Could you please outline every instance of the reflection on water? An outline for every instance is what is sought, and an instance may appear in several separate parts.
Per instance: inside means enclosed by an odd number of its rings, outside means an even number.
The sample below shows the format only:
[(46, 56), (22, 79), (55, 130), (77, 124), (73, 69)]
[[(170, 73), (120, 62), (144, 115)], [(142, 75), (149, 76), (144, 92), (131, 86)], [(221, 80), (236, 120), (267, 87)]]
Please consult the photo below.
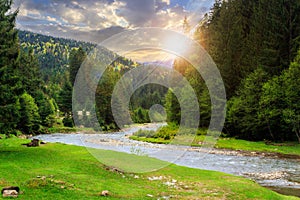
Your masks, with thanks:
[(195, 168), (218, 171), (250, 178), (262, 185), (270, 188), (281, 193), (300, 196), (300, 162), (292, 159), (280, 159), (257, 156), (252, 156), (232, 155), (224, 153), (220, 154), (212, 153), (208, 153), (203, 150), (195, 148), (183, 147), (171, 145), (153, 144), (130, 140), (127, 136), (141, 129), (154, 130), (163, 125), (161, 124), (151, 124), (147, 125), (129, 128), (125, 129), (121, 132), (106, 134), (86, 134), (82, 133), (74, 134), (61, 134), (41, 135), (34, 137), (47, 142), (57, 142), (75, 145), (122, 152), (133, 153), (140, 155), (145, 155), (174, 163), (180, 165)]

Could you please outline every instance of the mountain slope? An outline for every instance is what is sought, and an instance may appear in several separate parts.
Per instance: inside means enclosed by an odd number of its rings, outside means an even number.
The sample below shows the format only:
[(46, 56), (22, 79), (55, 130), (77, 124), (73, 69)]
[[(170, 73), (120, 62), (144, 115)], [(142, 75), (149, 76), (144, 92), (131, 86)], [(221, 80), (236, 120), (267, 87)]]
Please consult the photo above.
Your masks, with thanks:
[(51, 79), (60, 78), (64, 75), (65, 72), (68, 67), (68, 63), (69, 55), (72, 50), (77, 48), (82, 47), (85, 52), (89, 53), (96, 46), (95, 44), (79, 41), (69, 39), (57, 38), (50, 36), (43, 35), (26, 31), (19, 30), (19, 36), (20, 46), (28, 52), (31, 48), (38, 59), (43, 77), (46, 82)]

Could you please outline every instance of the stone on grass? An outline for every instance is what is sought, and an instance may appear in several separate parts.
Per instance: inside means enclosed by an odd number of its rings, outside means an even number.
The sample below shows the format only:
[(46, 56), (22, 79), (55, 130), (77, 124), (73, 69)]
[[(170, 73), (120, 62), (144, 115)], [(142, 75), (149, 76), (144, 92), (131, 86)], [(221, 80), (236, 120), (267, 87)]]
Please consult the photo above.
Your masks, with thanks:
[(14, 197), (14, 198), (18, 197), (19, 191), (20, 191), (19, 187), (15, 186), (9, 186), (11, 187), (6, 187), (1, 190), (1, 193), (3, 197)]
[(27, 136), (22, 134), (23, 135), (18, 136), (18, 138), (23, 139), (27, 139)]
[(108, 190), (105, 190), (101, 192), (101, 196), (109, 196), (109, 194), (110, 194)]
[(28, 142), (27, 147), (38, 147), (39, 145), (39, 140), (38, 139), (34, 139), (29, 143)]

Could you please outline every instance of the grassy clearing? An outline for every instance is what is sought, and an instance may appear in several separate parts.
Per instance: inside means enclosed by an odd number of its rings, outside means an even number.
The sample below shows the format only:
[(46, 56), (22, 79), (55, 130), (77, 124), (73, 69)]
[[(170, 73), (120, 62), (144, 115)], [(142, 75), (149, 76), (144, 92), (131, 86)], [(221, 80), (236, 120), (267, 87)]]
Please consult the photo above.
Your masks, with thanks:
[[(224, 149), (241, 150), (248, 151), (267, 152), (278, 153), (290, 155), (300, 155), (300, 144), (293, 142), (277, 144), (267, 144), (264, 142), (254, 142), (232, 138), (226, 138), (220, 137), (217, 142), (215, 146), (217, 148)], [(175, 137), (175, 141), (191, 141), (186, 145), (197, 147), (201, 147), (202, 143), (206, 138), (205, 134), (205, 130), (198, 130), (196, 135), (181, 135)], [(159, 133), (153, 137), (144, 137), (143, 134), (147, 136), (147, 131), (144, 133), (140, 133), (136, 135), (131, 136), (130, 139), (146, 142), (164, 144), (169, 144), (174, 142), (173, 138), (155, 137), (162, 134)], [(168, 128), (164, 127), (163, 133), (168, 132)], [(170, 133), (174, 135), (174, 131), (171, 127)]]
[(283, 145), (281, 146), (268, 145), (264, 143), (266, 142), (253, 142), (242, 140), (235, 139), (231, 138), (221, 138), (218, 142), (216, 147), (218, 148), (222, 148), (238, 150), (256, 151), (265, 152), (270, 152), (286, 154), (295, 155), (300, 155), (300, 144), (296, 143), (290, 143), (276, 144), (279, 145)]
[[(118, 171), (112, 171), (92, 156), (86, 148), (60, 144), (47, 144), (37, 148), (28, 148), (20, 144), (28, 141), (15, 138), (0, 140), (0, 187), (11, 185), (20, 186), (22, 193), (18, 199), (97, 199), (101, 198), (110, 199), (154, 199), (171, 196), (175, 199), (298, 199), (281, 195), (262, 187), (252, 181), (218, 172), (214, 172), (170, 165), (158, 171), (147, 173), (138, 174), (122, 173)], [(108, 158), (103, 160), (115, 162), (121, 159), (126, 162), (129, 169), (138, 163), (154, 164), (161, 164), (161, 161), (145, 157), (141, 157), (109, 151), (99, 150), (94, 150), (98, 157)], [(102, 190), (106, 190), (110, 191), (110, 197), (100, 197), (99, 194)], [(148, 177), (161, 177), (160, 180), (149, 181)]]

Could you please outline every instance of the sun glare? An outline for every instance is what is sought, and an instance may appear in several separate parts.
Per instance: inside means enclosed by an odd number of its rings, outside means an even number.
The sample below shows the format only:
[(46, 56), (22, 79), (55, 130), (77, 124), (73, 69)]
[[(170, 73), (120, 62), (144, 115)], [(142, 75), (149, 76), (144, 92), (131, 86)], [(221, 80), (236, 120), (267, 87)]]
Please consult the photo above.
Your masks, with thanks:
[(189, 47), (188, 44), (187, 39), (181, 36), (179, 36), (175, 35), (175, 36), (168, 37), (164, 42), (164, 46), (168, 47), (168, 49), (170, 49), (177, 54), (182, 55), (187, 51)]

